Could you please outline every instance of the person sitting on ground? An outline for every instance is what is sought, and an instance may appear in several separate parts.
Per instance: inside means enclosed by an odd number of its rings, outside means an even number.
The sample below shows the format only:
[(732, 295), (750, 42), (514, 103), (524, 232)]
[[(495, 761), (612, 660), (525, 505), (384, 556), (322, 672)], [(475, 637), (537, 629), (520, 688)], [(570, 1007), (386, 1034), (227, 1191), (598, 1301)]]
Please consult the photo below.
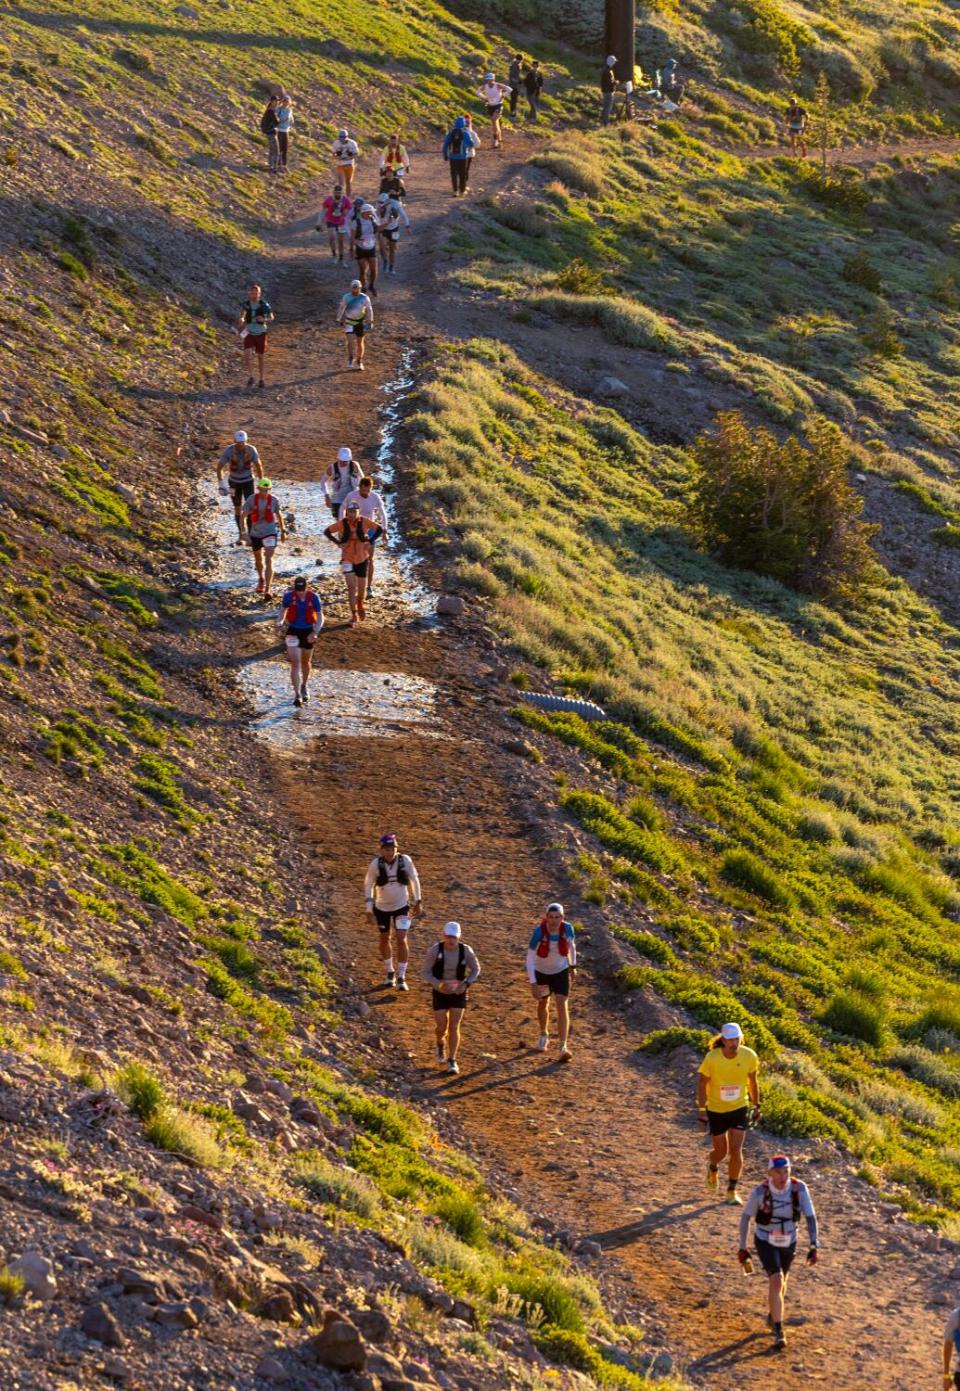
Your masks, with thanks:
[(468, 1002), (468, 989), (480, 976), (480, 965), (474, 950), (463, 941), (460, 923), (453, 921), (444, 925), (442, 937), (429, 948), (423, 960), (421, 976), (432, 988), (432, 1005), (436, 1029), (436, 1056), (439, 1063), (447, 1062), (447, 1072), (454, 1075), (459, 1074), (458, 1055), (463, 1014)]
[(290, 666), (291, 681), (294, 692), (294, 705), (298, 708), (309, 701), (308, 683), (315, 643), (324, 623), (320, 598), (303, 575), (294, 578), (293, 587), (283, 595), (279, 631), (284, 639)]

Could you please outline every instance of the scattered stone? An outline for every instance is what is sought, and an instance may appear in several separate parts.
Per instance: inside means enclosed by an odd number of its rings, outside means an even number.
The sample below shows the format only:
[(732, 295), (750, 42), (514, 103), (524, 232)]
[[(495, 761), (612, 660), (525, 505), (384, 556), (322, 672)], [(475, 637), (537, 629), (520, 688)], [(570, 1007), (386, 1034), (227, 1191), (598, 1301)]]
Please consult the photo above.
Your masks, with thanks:
[(937, 1252), (941, 1251), (942, 1241), (940, 1234), (933, 1231), (925, 1233), (924, 1244), (924, 1249), (931, 1252)]
[(105, 1376), (121, 1385), (125, 1385), (133, 1380), (134, 1374), (130, 1366), (121, 1359), (116, 1357), (105, 1359), (103, 1370)]
[(162, 1280), (154, 1275), (131, 1268), (124, 1268), (117, 1273), (116, 1280), (122, 1287), (125, 1294), (140, 1294), (149, 1302), (159, 1304), (166, 1298), (166, 1292)]
[(593, 395), (612, 397), (622, 397), (630, 394), (630, 387), (620, 379), (612, 375), (605, 375), (598, 380), (593, 389)]
[(336, 1310), (327, 1308), (324, 1312), (322, 1330), (308, 1341), (307, 1350), (323, 1365), (346, 1371), (363, 1371), (367, 1360), (366, 1348), (358, 1328)]
[(174, 8), (174, 13), (181, 17), (191, 20), (195, 20), (199, 19), (199, 13), (191, 7), (186, 5), (179, 5)]
[(134, 490), (127, 485), (121, 483), (117, 483), (113, 485), (120, 498), (129, 503), (135, 502), (137, 496)]
[(36, 1252), (26, 1252), (17, 1259), (10, 1262), (8, 1267), (11, 1274), (18, 1276), (22, 1279), (25, 1290), (35, 1298), (44, 1301), (52, 1299), (57, 1293), (57, 1283), (53, 1273), (54, 1268), (51, 1261)]
[(511, 738), (504, 741), (501, 747), (507, 752), (521, 757), (530, 758), (536, 758), (536, 751), (532, 745), (526, 740), (518, 738)]
[(290, 1292), (285, 1290), (275, 1290), (261, 1303), (258, 1312), (261, 1317), (275, 1322), (299, 1326), (301, 1318)]
[(476, 1327), (476, 1312), (473, 1306), (468, 1302), (462, 1299), (455, 1299), (454, 1306), (450, 1316), (453, 1319), (461, 1321), (473, 1327)]
[(367, 1342), (378, 1344), (388, 1342), (393, 1334), (393, 1327), (387, 1315), (378, 1309), (368, 1308), (352, 1311), (351, 1319)]
[(185, 1329), (191, 1329), (197, 1327), (200, 1321), (192, 1306), (185, 1302), (181, 1301), (163, 1305), (156, 1310), (155, 1321), (164, 1326)]
[(650, 1371), (653, 1376), (664, 1378), (672, 1374), (674, 1367), (674, 1360), (671, 1354), (665, 1351), (661, 1351), (654, 1359), (651, 1365)]
[(184, 1220), (194, 1222), (207, 1227), (215, 1231), (221, 1231), (223, 1226), (222, 1218), (193, 1204), (188, 1204), (181, 1210), (181, 1215)]
[(586, 1257), (594, 1259), (599, 1259), (603, 1254), (603, 1249), (600, 1243), (588, 1240), (584, 1240), (579, 1242), (576, 1249), (578, 1253)]
[(263, 1205), (258, 1203), (254, 1209), (254, 1224), (260, 1231), (269, 1232), (274, 1232), (282, 1229), (284, 1220), (282, 1214), (265, 1209)]
[(437, 600), (436, 609), (437, 615), (448, 616), (462, 616), (465, 607), (463, 599), (459, 595), (443, 594)]
[(265, 1090), (287, 1104), (291, 1102), (294, 1094), (292, 1088), (280, 1079), (269, 1076), (263, 1079), (263, 1086)]
[(100, 1342), (105, 1346), (119, 1348), (125, 1346), (125, 1340), (116, 1319), (106, 1304), (101, 1302), (88, 1306), (81, 1319), (81, 1330), (86, 1336)]
[(287, 1379), (286, 1371), (278, 1359), (268, 1354), (263, 1357), (255, 1369), (255, 1377), (273, 1383), (281, 1383)]

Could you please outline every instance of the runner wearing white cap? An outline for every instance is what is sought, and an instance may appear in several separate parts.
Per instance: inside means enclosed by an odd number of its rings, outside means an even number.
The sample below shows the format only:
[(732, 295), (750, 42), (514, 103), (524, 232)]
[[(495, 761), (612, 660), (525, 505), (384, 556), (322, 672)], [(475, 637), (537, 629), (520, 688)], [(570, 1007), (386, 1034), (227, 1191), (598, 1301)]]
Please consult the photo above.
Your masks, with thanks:
[(560, 1050), (559, 1061), (568, 1064), (572, 1057), (568, 1042), (570, 1022), (569, 997), (572, 979), (577, 967), (575, 935), (573, 925), (565, 921), (563, 904), (551, 903), (531, 935), (526, 955), (526, 969), (533, 996), (536, 1000), (540, 1033), (536, 1047), (538, 1051), (546, 1051), (549, 1045), (549, 1009), (551, 996), (555, 999)]
[[(239, 429), (234, 436), (234, 443), (222, 452), (217, 465), (218, 490), (222, 496), (231, 496), (238, 533), (237, 547), (244, 545), (246, 540), (243, 516), (243, 504), (254, 495), (254, 479), (261, 474), (260, 458), (257, 449), (249, 443), (247, 433)], [(227, 478), (222, 477), (227, 470)]]
[(493, 72), (488, 72), (485, 76), (483, 85), (477, 89), (477, 94), (485, 103), (486, 113), (490, 120), (493, 140), (493, 150), (502, 147), (501, 115), (505, 98), (510, 95), (511, 88), (497, 81)]
[(422, 979), (432, 986), (432, 1005), (436, 1028), (436, 1055), (438, 1063), (447, 1060), (447, 1071), (452, 1074), (460, 1073), (456, 1055), (459, 1049), (463, 1011), (468, 1002), (468, 989), (480, 976), (480, 966), (474, 950), (462, 941), (461, 926), (457, 921), (445, 923), (441, 939), (433, 943), (424, 957), (421, 971)]
[(801, 1217), (805, 1219), (809, 1238), (808, 1264), (816, 1266), (818, 1259), (818, 1223), (807, 1185), (792, 1176), (789, 1157), (774, 1154), (769, 1160), (767, 1178), (754, 1188), (747, 1201), (740, 1219), (738, 1260), (747, 1270), (750, 1258), (747, 1243), (751, 1218), (755, 1225), (755, 1250), (768, 1279), (769, 1301), (768, 1323), (774, 1334), (774, 1349), (780, 1351), (787, 1346), (783, 1330), (784, 1308), (789, 1273), (796, 1253), (798, 1229)]
[(758, 1056), (754, 1051), (743, 1044), (743, 1033), (739, 1024), (732, 1022), (723, 1025), (721, 1031), (711, 1042), (710, 1048), (699, 1069), (697, 1089), (697, 1107), (701, 1125), (708, 1129), (713, 1142), (706, 1175), (707, 1187), (717, 1189), (719, 1164), (728, 1157), (728, 1184), (725, 1202), (734, 1205), (743, 1205), (737, 1187), (743, 1164), (743, 1146), (752, 1106), (754, 1122), (759, 1118)]
[(347, 337), (347, 361), (349, 369), (364, 370), (365, 332), (373, 326), (373, 313), (371, 299), (364, 293), (362, 282), (358, 279), (353, 279), (349, 291), (342, 296), (336, 318), (337, 323), (344, 325)]
[[(396, 979), (396, 988), (404, 992), (408, 989), (405, 979), (409, 954), (407, 940), (412, 919), (419, 917), (422, 911), (421, 886), (414, 863), (408, 855), (399, 853), (397, 835), (387, 832), (380, 837), (380, 852), (368, 866), (364, 889), (367, 920), (379, 929), (380, 956), (386, 967), (386, 984), (391, 987)], [(391, 942), (391, 929), (396, 942), (396, 976), (394, 972), (394, 953)]]
[(338, 136), (332, 147), (332, 154), (337, 173), (338, 181), (344, 185), (347, 196), (351, 196), (352, 184), (360, 154), (359, 148), (356, 141), (351, 137), (347, 128), (341, 128), (338, 132)]
[(354, 461), (351, 449), (345, 445), (338, 449), (336, 460), (327, 467), (322, 478), (322, 486), (334, 520), (340, 517), (342, 505), (349, 494), (357, 488), (363, 476), (363, 472), (358, 463)]

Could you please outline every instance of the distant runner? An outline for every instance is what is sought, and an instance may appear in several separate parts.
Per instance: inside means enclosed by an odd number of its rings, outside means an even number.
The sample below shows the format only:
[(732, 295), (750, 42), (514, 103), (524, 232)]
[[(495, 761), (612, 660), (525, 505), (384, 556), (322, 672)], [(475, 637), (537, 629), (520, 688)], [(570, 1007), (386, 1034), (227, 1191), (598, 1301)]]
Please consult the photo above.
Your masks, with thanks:
[(600, 88), (602, 96), (601, 125), (608, 125), (611, 119), (618, 82), (615, 71), (617, 60), (616, 55), (609, 55), (606, 59), (600, 77)]
[(309, 701), (308, 683), (315, 643), (324, 621), (320, 598), (304, 576), (296, 576), (292, 588), (283, 595), (279, 630), (284, 639), (290, 666), (291, 682), (294, 692), (294, 706), (299, 707)]
[(289, 147), (289, 137), (295, 123), (292, 100), (287, 94), (283, 94), (279, 100), (277, 108), (278, 125), (277, 130), (277, 138), (279, 150), (279, 157), (278, 172), (284, 173), (287, 171)]
[[(380, 957), (386, 968), (386, 984), (405, 992), (408, 988), (405, 980), (409, 955), (407, 938), (412, 919), (420, 917), (422, 910), (421, 887), (414, 863), (408, 855), (399, 854), (397, 836), (386, 832), (380, 838), (380, 854), (369, 864), (364, 885), (367, 920), (379, 929), (379, 945)], [(391, 940), (391, 931), (395, 940), (395, 950)]]
[[(353, 459), (350, 447), (343, 446), (338, 451), (336, 460), (327, 467), (322, 479), (323, 489), (334, 520), (343, 516), (342, 508), (349, 495), (355, 492), (363, 476), (362, 469)], [(354, 500), (359, 500), (358, 493)]]
[(281, 508), (271, 491), (272, 484), (269, 478), (259, 478), (256, 483), (256, 493), (244, 503), (244, 511), (258, 577), (256, 592), (269, 601), (272, 597), (271, 587), (273, 578), (275, 551), (279, 540), (286, 540), (287, 533)]
[(241, 305), (239, 322), (245, 369), (248, 373), (247, 387), (252, 387), (254, 383), (254, 363), (258, 363), (259, 387), (264, 389), (264, 357), (267, 349), (268, 339), (267, 326), (274, 318), (271, 307), (262, 296), (261, 287), (257, 284), (252, 284), (248, 293), (248, 300)]
[(403, 176), (399, 170), (391, 173), (381, 175), (379, 189), (380, 195), (386, 195), (402, 203), (406, 199), (407, 191)]
[(518, 106), (521, 84), (525, 70), (523, 55), (518, 53), (513, 57), (509, 67), (507, 79), (510, 90), (509, 107), (510, 115), (515, 125), (518, 123)]
[(569, 997), (572, 976), (576, 969), (576, 945), (573, 925), (565, 921), (563, 904), (553, 903), (548, 906), (544, 917), (534, 930), (529, 942), (526, 957), (527, 974), (537, 1006), (540, 1033), (536, 1047), (538, 1051), (546, 1051), (549, 1045), (549, 1007), (551, 995), (555, 998), (560, 1049), (559, 1062), (568, 1063), (572, 1057), (568, 1042), (570, 1024), (569, 1011)]
[(410, 163), (406, 149), (401, 141), (399, 133), (390, 136), (386, 147), (382, 153), (380, 164), (380, 171), (381, 177), (408, 173), (410, 169)]
[(366, 618), (364, 601), (368, 566), (372, 551), (371, 543), (382, 534), (382, 529), (365, 521), (361, 516), (358, 503), (350, 503), (346, 506), (344, 518), (333, 523), (325, 529), (325, 535), (341, 548), (341, 568), (348, 596), (351, 613), (350, 628)]
[(353, 279), (349, 292), (342, 297), (336, 319), (337, 323), (344, 325), (347, 337), (347, 361), (348, 369), (364, 370), (364, 357), (365, 349), (364, 336), (367, 330), (373, 326), (373, 315), (372, 304), (368, 296), (364, 293), (360, 279)]
[(728, 1156), (728, 1183), (725, 1201), (733, 1205), (743, 1205), (737, 1187), (743, 1164), (743, 1145), (749, 1122), (751, 1105), (755, 1110), (754, 1120), (759, 1113), (758, 1056), (753, 1050), (743, 1045), (743, 1033), (739, 1024), (732, 1022), (723, 1025), (720, 1033), (712, 1041), (708, 1052), (699, 1069), (697, 1089), (697, 1106), (701, 1125), (708, 1127), (712, 1140), (712, 1149), (708, 1162), (706, 1181), (709, 1189), (717, 1190), (719, 1164)]
[(378, 266), (377, 255), (380, 224), (374, 205), (365, 202), (361, 207), (359, 217), (353, 224), (351, 243), (351, 256), (357, 260), (357, 273), (363, 290), (375, 298), (378, 293), (376, 287)]
[(486, 113), (490, 120), (494, 150), (502, 147), (502, 138), (501, 117), (504, 100), (510, 93), (510, 87), (496, 81), (494, 73), (488, 72), (485, 77), (483, 85), (477, 89), (477, 95), (484, 101), (486, 108)]
[(785, 118), (786, 128), (790, 143), (791, 154), (795, 156), (799, 153), (801, 158), (807, 159), (807, 143), (805, 137), (808, 119), (805, 109), (800, 105), (796, 96), (792, 96)]
[(353, 180), (360, 155), (360, 151), (356, 141), (351, 138), (348, 130), (344, 128), (339, 130), (337, 139), (332, 146), (332, 153), (338, 177), (338, 181), (343, 183), (348, 197), (351, 193)]
[(478, 144), (476, 135), (468, 128), (464, 117), (460, 116), (455, 119), (453, 128), (449, 131), (443, 142), (442, 153), (444, 160), (449, 162), (453, 197), (462, 196), (466, 193), (471, 154)]
[(376, 551), (377, 541), (382, 541), (385, 546), (389, 539), (387, 535), (387, 510), (383, 499), (373, 486), (373, 479), (364, 477), (346, 496), (341, 503), (338, 516), (342, 517), (353, 501), (359, 506), (361, 516), (365, 521), (373, 522), (380, 527), (380, 536), (370, 542), (370, 560), (367, 566), (367, 599), (373, 599), (373, 564)]
[(334, 186), (333, 193), (323, 200), (321, 217), (316, 226), (317, 231), (326, 230), (332, 257), (342, 263), (344, 259), (344, 249), (347, 224), (353, 205), (351, 200), (344, 192), (343, 185), (339, 183)]
[(432, 986), (432, 1005), (436, 1028), (436, 1056), (439, 1063), (447, 1062), (447, 1073), (459, 1074), (457, 1055), (459, 1050), (463, 1012), (468, 1002), (468, 989), (480, 976), (480, 966), (474, 950), (463, 942), (460, 923), (454, 921), (445, 924), (441, 940), (433, 943), (424, 957), (421, 972), (422, 978)]
[(740, 1219), (738, 1260), (745, 1267), (749, 1260), (748, 1235), (751, 1218), (755, 1223), (755, 1249), (769, 1281), (768, 1289), (769, 1307), (768, 1322), (774, 1334), (774, 1348), (779, 1351), (787, 1348), (783, 1327), (784, 1309), (789, 1273), (796, 1254), (798, 1228), (801, 1217), (805, 1218), (809, 1237), (808, 1264), (816, 1266), (818, 1259), (818, 1226), (815, 1212), (807, 1186), (791, 1175), (790, 1160), (784, 1155), (775, 1155), (768, 1162), (768, 1178), (755, 1187), (748, 1198)]
[(383, 267), (386, 274), (395, 274), (396, 249), (400, 239), (402, 225), (409, 233), (410, 227), (409, 218), (400, 201), (385, 193), (378, 198), (379, 238)]
[[(217, 475), (220, 494), (224, 496), (231, 495), (238, 535), (235, 546), (243, 546), (246, 542), (243, 515), (243, 503), (254, 495), (254, 480), (261, 472), (258, 450), (248, 442), (246, 431), (238, 430), (234, 437), (234, 444), (223, 451), (217, 465)], [(228, 471), (226, 481), (222, 478), (224, 470)]]

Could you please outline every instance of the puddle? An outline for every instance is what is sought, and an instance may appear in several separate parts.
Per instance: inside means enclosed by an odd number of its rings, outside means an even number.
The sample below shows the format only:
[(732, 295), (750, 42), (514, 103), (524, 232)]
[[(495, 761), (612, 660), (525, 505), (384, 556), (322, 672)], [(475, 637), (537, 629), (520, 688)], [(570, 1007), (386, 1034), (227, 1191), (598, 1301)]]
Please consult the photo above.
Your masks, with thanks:
[[(205, 588), (215, 593), (248, 593), (252, 607), (236, 616), (252, 628), (262, 627), (265, 650), (239, 665), (238, 681), (256, 710), (253, 730), (285, 751), (301, 749), (317, 738), (350, 736), (389, 737), (411, 732), (439, 738), (449, 737), (438, 728), (435, 685), (406, 674), (325, 669), (322, 637), (315, 655), (310, 704), (298, 710), (293, 706), (288, 664), (274, 633), (278, 604), (265, 609), (256, 603), (254, 567), (250, 548), (234, 546), (236, 533), (231, 501), (219, 495), (216, 481), (206, 476), (199, 484), (199, 495), (216, 552)], [(287, 518), (289, 540), (278, 549), (275, 591), (298, 573), (307, 574), (322, 600), (328, 625), (347, 618), (345, 590), (339, 568), (339, 551), (323, 534), (331, 518), (320, 481), (306, 483), (275, 479), (273, 491)], [(398, 608), (428, 622), (434, 617), (437, 597), (416, 576), (416, 555), (393, 527), (393, 494), (384, 495), (392, 536), (390, 550), (377, 549), (375, 597), (368, 602), (368, 627)], [(414, 383), (412, 348), (403, 351), (397, 376), (382, 387), (386, 402), (379, 407), (379, 441), (374, 472), (380, 483), (395, 486), (395, 448), (405, 400)]]
[(300, 710), (293, 707), (288, 665), (285, 661), (258, 664), (254, 683), (261, 712), (252, 722), (254, 731), (286, 752), (298, 750), (320, 738), (355, 736), (383, 738), (411, 733), (439, 738), (448, 737), (437, 728), (436, 687), (430, 682), (401, 673), (356, 671), (314, 668), (310, 683), (311, 701)]

